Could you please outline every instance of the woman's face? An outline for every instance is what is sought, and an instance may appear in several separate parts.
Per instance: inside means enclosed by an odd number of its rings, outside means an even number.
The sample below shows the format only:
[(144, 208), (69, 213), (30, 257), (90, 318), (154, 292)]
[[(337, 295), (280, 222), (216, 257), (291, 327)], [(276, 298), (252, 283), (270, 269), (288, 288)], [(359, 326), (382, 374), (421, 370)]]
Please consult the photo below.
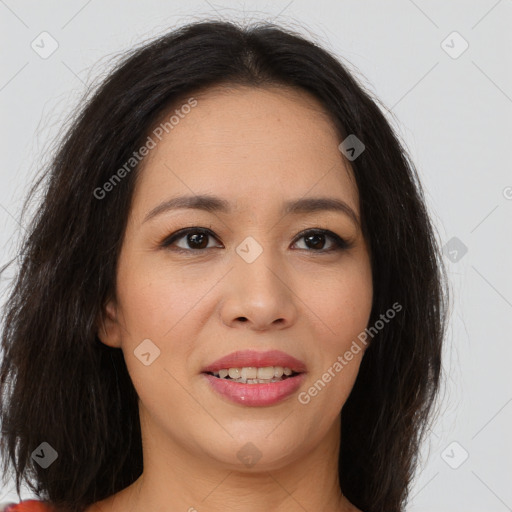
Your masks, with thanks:
[[(217, 88), (195, 97), (198, 105), (183, 110), (178, 122), (160, 140), (152, 134), (157, 146), (150, 150), (137, 183), (118, 265), (116, 296), (108, 305), (102, 342), (122, 349), (130, 375), (138, 394), (145, 454), (186, 455), (189, 459), (226, 468), (248, 468), (255, 461), (260, 469), (271, 470), (293, 462), (321, 445), (330, 451), (339, 438), (339, 413), (353, 386), (364, 350), (359, 351), (339, 372), (331, 370), (368, 324), (372, 300), (372, 281), (368, 249), (359, 226), (358, 192), (350, 169), (337, 146), (342, 142), (321, 106), (306, 93), (290, 89), (239, 87), (228, 91)], [(220, 380), (220, 368), (250, 367), (242, 376), (267, 378), (287, 372), (286, 367), (301, 373), (273, 383), (243, 383)], [(203, 196), (216, 196), (226, 208), (170, 208), (169, 201), (187, 196), (191, 202)], [(325, 198), (346, 205), (336, 209), (308, 209), (314, 198)], [(246, 357), (211, 364), (238, 351), (254, 351)], [(285, 205), (302, 200), (304, 207), (286, 213)], [(191, 227), (190, 232), (171, 237), (172, 233)], [(219, 377), (204, 373), (207, 369), (219, 371)], [(316, 233), (309, 230), (327, 230), (335, 235)], [(230, 376), (241, 375), (232, 369)]]

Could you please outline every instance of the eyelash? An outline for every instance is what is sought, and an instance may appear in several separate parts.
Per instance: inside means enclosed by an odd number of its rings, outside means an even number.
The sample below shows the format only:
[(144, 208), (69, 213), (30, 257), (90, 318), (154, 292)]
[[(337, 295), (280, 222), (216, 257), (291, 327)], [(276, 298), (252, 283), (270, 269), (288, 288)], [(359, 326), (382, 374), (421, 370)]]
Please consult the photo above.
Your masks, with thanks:
[[(218, 248), (216, 247), (208, 247), (201, 249), (170, 248), (174, 242), (186, 237), (189, 233), (201, 234), (210, 236), (216, 238), (212, 231), (205, 228), (195, 227), (191, 227), (178, 230), (165, 238), (159, 245), (163, 248), (181, 253), (203, 252), (209, 249)], [(295, 243), (302, 238), (304, 238), (309, 235), (323, 235), (332, 240), (335, 248), (318, 250), (310, 249), (299, 249), (315, 253), (324, 254), (349, 249), (352, 245), (351, 243), (332, 232), (328, 230), (317, 228), (311, 228), (298, 234), (293, 243)]]

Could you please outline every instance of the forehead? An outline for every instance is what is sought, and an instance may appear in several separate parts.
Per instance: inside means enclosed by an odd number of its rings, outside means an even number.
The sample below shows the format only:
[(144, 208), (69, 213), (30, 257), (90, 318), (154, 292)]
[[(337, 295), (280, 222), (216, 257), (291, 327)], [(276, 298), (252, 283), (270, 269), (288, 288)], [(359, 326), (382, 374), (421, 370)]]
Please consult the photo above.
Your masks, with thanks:
[(267, 208), (272, 201), (311, 195), (330, 195), (344, 200), (358, 211), (358, 195), (351, 168), (338, 149), (340, 137), (329, 115), (318, 101), (307, 92), (291, 88), (267, 87), (266, 88), (240, 87), (220, 87), (192, 95), (197, 103), (193, 108), (180, 109), (186, 102), (176, 104), (161, 118), (160, 127), (174, 114), (172, 128), (162, 132), (161, 139), (150, 133), (156, 144), (145, 159), (135, 192), (134, 207), (148, 210), (158, 201), (178, 195), (211, 193), (225, 197), (229, 202), (250, 207), (258, 203)]

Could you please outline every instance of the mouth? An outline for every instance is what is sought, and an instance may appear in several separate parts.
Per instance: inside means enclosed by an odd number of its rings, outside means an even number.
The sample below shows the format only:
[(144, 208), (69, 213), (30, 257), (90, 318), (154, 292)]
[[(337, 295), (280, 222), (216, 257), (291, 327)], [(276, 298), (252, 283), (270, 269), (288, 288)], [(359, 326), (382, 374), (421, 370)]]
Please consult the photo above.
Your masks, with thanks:
[(297, 391), (304, 382), (306, 377), (306, 367), (303, 362), (281, 351), (274, 350), (265, 352), (251, 351), (241, 351), (235, 352), (218, 360), (206, 367), (201, 372), (212, 390), (220, 397), (229, 401), (246, 406), (268, 406), (276, 404), (284, 400)]
[(234, 352), (211, 363), (202, 369), (202, 373), (209, 373), (222, 378), (228, 377), (232, 379), (244, 378), (247, 379), (266, 379), (288, 377), (293, 373), (302, 373), (306, 371), (306, 366), (304, 362), (286, 353), (279, 350), (272, 350), (263, 352), (252, 350), (244, 350)]
[(288, 398), (298, 390), (305, 380), (306, 373), (294, 373), (276, 378), (268, 379), (233, 379), (228, 376), (223, 378), (214, 375), (214, 372), (207, 372), (202, 374), (208, 384), (210, 389), (219, 397), (231, 403), (252, 407), (263, 407), (275, 405), (283, 401)]
[(294, 377), (303, 372), (297, 372), (288, 367), (274, 366), (266, 367), (245, 367), (223, 368), (218, 371), (202, 372), (206, 374), (219, 379), (236, 383), (251, 384), (266, 384), (280, 382)]

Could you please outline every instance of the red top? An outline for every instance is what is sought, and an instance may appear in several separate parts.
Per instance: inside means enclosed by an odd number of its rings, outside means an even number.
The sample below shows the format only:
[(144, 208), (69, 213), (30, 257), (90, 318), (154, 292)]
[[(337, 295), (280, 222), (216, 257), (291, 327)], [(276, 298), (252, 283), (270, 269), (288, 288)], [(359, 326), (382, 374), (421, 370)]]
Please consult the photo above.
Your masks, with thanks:
[(53, 512), (53, 508), (49, 505), (41, 501), (30, 499), (28, 500), (24, 500), (17, 504), (8, 504), (5, 508), (0, 510), (0, 512)]

